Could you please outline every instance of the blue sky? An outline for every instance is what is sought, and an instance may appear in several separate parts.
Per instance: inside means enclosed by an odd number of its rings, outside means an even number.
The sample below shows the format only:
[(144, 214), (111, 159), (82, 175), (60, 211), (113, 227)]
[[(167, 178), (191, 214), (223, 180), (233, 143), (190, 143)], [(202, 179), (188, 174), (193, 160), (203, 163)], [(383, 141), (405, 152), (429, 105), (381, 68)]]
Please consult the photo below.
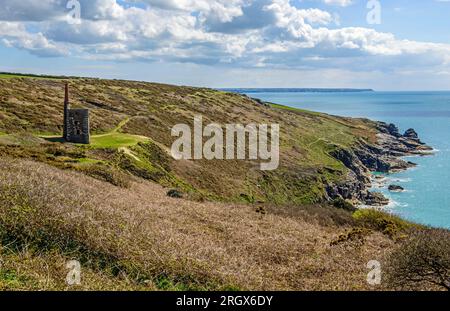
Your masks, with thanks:
[(381, 11), (381, 24), (368, 24), (367, 19), (369, 0), (144, 0), (80, 0), (81, 23), (73, 23), (66, 8), (67, 0), (0, 0), (0, 71), (105, 77), (213, 87), (357, 87), (381, 90), (450, 90), (450, 1), (426, 0), (379, 0)]

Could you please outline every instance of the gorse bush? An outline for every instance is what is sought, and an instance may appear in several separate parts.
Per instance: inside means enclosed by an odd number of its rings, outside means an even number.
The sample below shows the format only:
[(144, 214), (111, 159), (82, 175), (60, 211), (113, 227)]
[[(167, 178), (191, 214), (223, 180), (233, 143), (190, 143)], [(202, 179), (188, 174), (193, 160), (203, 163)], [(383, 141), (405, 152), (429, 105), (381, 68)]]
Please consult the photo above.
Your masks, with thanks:
[(124, 172), (117, 168), (112, 167), (104, 164), (94, 164), (90, 165), (82, 166), (77, 167), (77, 170), (87, 175), (100, 180), (108, 182), (116, 186), (126, 188), (130, 187), (131, 181), (131, 177)]
[(420, 285), (431, 285), (443, 289), (450, 290), (450, 232), (442, 229), (431, 229), (427, 230), (419, 230), (411, 235), (389, 258), (389, 267), (388, 271), (389, 281), (394, 287), (407, 288), (414, 288)]
[(353, 214), (353, 217), (357, 220), (359, 224), (365, 227), (381, 232), (386, 235), (393, 239), (405, 238), (408, 231), (413, 227), (419, 227), (416, 225), (411, 223), (404, 220), (397, 216), (373, 209), (360, 209)]
[[(234, 205), (215, 203), (201, 203), (167, 197), (167, 189), (145, 181), (133, 182), (129, 188), (117, 187), (81, 174), (29, 161), (1, 159), (0, 164), (0, 259), (7, 263), (4, 279), (0, 279), (0, 288), (23, 288), (22, 284), (28, 282), (28, 288), (65, 289), (65, 260), (79, 260), (82, 267), (82, 289), (105, 289), (99, 285), (103, 279), (107, 288), (150, 289), (242, 289), (257, 290), (368, 289), (365, 276), (367, 262), (374, 256), (380, 256), (390, 241), (381, 236), (369, 236), (359, 250), (330, 246), (330, 241), (349, 230), (354, 222), (350, 214), (344, 210), (312, 208), (296, 214), (290, 208), (276, 214), (274, 206), (266, 208), (264, 213), (256, 212), (253, 206)], [(52, 283), (47, 283), (44, 271), (48, 270)]]

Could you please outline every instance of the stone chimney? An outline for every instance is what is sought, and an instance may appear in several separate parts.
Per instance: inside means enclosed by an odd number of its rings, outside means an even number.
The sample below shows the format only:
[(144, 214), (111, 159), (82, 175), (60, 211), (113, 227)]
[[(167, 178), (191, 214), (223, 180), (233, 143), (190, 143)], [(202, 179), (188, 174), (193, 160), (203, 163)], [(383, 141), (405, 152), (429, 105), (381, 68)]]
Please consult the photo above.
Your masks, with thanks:
[(69, 99), (69, 86), (67, 82), (65, 85), (65, 91), (64, 110), (64, 120), (63, 133), (63, 137), (66, 141), (68, 137), (68, 124), (69, 104), (70, 106)]

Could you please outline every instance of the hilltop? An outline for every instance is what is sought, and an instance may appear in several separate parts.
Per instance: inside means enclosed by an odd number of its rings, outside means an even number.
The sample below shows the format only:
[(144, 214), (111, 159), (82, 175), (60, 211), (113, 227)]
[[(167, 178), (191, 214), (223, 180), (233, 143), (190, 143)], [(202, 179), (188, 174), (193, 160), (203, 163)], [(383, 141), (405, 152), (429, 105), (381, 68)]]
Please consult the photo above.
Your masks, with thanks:
[[(365, 278), (367, 262), (375, 258), (387, 263), (408, 236), (427, 229), (381, 212), (356, 210), (351, 203), (380, 203), (383, 199), (369, 192), (370, 172), (376, 170), (387, 171), (407, 168), (414, 164), (399, 160), (398, 156), (430, 150), (412, 130), (400, 135), (395, 126), (369, 120), (338, 117), (261, 102), (240, 94), (217, 90), (140, 82), (83, 78), (32, 77), (4, 75), (0, 79), (0, 216), (1, 258), (0, 288), (64, 289), (64, 263), (71, 259), (80, 260), (85, 268), (85, 281), (79, 289), (349, 289), (371, 289)], [(279, 123), (281, 128), (281, 167), (275, 171), (262, 171), (252, 161), (174, 161), (169, 152), (173, 139), (170, 129), (178, 123), (191, 124), (195, 115), (202, 115), (205, 123)], [(92, 142), (90, 146), (63, 143), (61, 139), (63, 118), (63, 89), (65, 81), (70, 84), (72, 106), (91, 109)], [(183, 199), (168, 198), (166, 193), (174, 189)], [(46, 273), (38, 269), (50, 262)], [(430, 288), (428, 284), (417, 284), (421, 288)]]

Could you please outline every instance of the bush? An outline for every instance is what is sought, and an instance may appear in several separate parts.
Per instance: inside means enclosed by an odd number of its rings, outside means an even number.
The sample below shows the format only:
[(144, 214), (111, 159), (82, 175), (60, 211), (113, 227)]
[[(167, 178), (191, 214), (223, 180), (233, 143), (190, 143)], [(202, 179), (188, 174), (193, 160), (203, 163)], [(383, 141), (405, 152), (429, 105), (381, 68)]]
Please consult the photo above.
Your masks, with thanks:
[(167, 196), (168, 196), (172, 198), (179, 198), (177, 199), (183, 198), (183, 193), (181, 191), (174, 189), (172, 189), (167, 192)]
[(128, 188), (130, 185), (130, 177), (124, 173), (118, 170), (108, 166), (100, 164), (96, 164), (77, 168), (78, 170), (91, 177), (104, 181), (108, 182), (116, 186), (124, 188)]
[(336, 208), (329, 205), (297, 205), (279, 206), (270, 204), (265, 206), (267, 213), (301, 220), (310, 223), (318, 224), (322, 226), (353, 227), (358, 225), (356, 220), (353, 218), (351, 213), (345, 210)]
[(450, 232), (442, 229), (430, 229), (428, 230), (421, 230), (416, 232), (397, 249), (389, 258), (388, 275), (388, 279), (390, 284), (395, 287), (406, 288), (412, 288), (418, 285), (432, 285), (443, 289), (450, 290)]
[(354, 228), (345, 234), (341, 234), (337, 239), (332, 241), (329, 246), (336, 246), (342, 244), (348, 243), (352, 243), (357, 246), (362, 246), (365, 242), (365, 238), (369, 235), (371, 234), (371, 230), (366, 228)]
[(417, 226), (402, 219), (394, 215), (388, 214), (384, 212), (372, 209), (363, 209), (356, 211), (353, 215), (354, 219), (356, 219), (361, 226), (378, 231), (388, 236), (393, 239), (402, 238), (407, 237), (405, 235), (410, 228)]
[(339, 209), (342, 209), (348, 211), (353, 212), (357, 211), (357, 208), (356, 208), (349, 202), (341, 198), (334, 200), (332, 203), (333, 206)]

